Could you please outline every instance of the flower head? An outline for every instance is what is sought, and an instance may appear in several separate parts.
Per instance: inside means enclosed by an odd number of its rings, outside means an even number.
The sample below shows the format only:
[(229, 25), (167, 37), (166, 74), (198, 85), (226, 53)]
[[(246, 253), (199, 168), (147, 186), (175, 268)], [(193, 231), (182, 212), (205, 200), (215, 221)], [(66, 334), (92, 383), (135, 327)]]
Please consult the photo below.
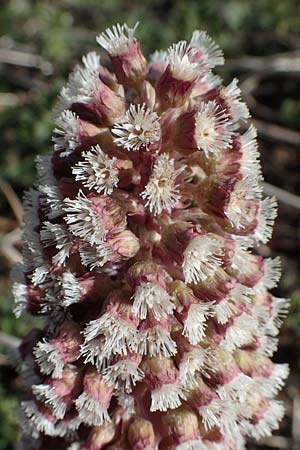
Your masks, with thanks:
[(189, 81), (193, 80), (199, 76), (199, 67), (197, 62), (192, 60), (195, 52), (191, 48), (186, 41), (181, 41), (176, 44), (173, 44), (168, 50), (168, 54), (167, 59), (169, 63), (171, 71), (174, 77), (181, 80), (185, 81)]
[(169, 158), (168, 154), (161, 154), (156, 160), (148, 184), (145, 186), (145, 190), (141, 193), (141, 197), (146, 200), (145, 205), (152, 212), (156, 215), (161, 213), (164, 209), (170, 212), (175, 205), (180, 199), (178, 187), (176, 183), (176, 179), (180, 172), (180, 169), (175, 169), (174, 164), (174, 160)]
[(201, 104), (195, 118), (195, 139), (198, 149), (202, 149), (207, 157), (212, 153), (218, 152), (222, 150), (225, 150), (231, 147), (231, 140), (232, 134), (228, 126), (228, 116), (215, 102), (211, 101), (207, 103)]
[(121, 25), (119, 24), (115, 25), (111, 28), (108, 28), (102, 33), (97, 37), (97, 41), (111, 56), (116, 56), (122, 53), (127, 50), (132, 43), (134, 39), (134, 34), (137, 27), (138, 23), (133, 28), (129, 28), (126, 24)]
[(118, 183), (118, 171), (114, 166), (115, 158), (111, 158), (102, 151), (101, 147), (98, 145), (83, 153), (83, 161), (80, 161), (74, 166), (72, 171), (77, 181), (81, 181), (84, 186), (92, 190), (93, 188), (97, 193), (111, 194), (114, 188)]
[(213, 68), (218, 65), (224, 65), (224, 58), (222, 50), (218, 46), (207, 33), (206, 31), (202, 31), (196, 30), (193, 34), (189, 44), (191, 48), (196, 49), (197, 53), (201, 59), (201, 64), (205, 65), (209, 68)]
[(131, 105), (127, 111), (123, 120), (115, 125), (112, 130), (112, 132), (115, 137), (114, 141), (119, 146), (123, 147), (129, 151), (138, 151), (142, 149), (149, 150), (149, 146), (160, 140), (160, 127), (157, 114), (148, 109), (145, 104), (140, 105)]

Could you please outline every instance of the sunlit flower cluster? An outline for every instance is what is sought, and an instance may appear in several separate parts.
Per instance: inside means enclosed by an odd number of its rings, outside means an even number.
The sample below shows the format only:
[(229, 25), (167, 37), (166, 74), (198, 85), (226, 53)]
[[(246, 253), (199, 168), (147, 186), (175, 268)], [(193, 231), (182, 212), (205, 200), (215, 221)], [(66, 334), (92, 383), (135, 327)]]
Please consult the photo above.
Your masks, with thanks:
[(245, 126), (249, 113), (235, 79), (227, 87), (211, 70), (224, 62), (222, 51), (204, 31), (195, 31), (190, 41), (180, 41), (165, 51), (156, 52), (147, 64), (135, 35), (137, 29), (118, 24), (98, 36), (97, 41), (110, 57), (110, 71), (96, 52), (90, 52), (72, 72), (56, 106), (52, 154), (37, 158), (38, 184), (26, 194), (23, 243), (23, 263), (14, 270), (15, 315), (26, 313), (45, 318), (43, 329), (35, 329), (25, 337), (19, 351), (19, 365), (29, 387), (28, 394), (22, 403), (20, 421), (23, 431), (21, 448), (27, 450), (244, 450), (247, 440), (264, 438), (277, 428), (284, 413), (283, 404), (275, 398), (288, 376), (288, 365), (272, 363), (271, 358), (277, 347), (277, 334), (288, 309), (288, 302), (271, 294), (280, 277), (280, 261), (260, 256), (259, 244), (269, 242), (276, 213), (276, 199), (264, 197), (261, 185), (262, 176), (255, 127)]

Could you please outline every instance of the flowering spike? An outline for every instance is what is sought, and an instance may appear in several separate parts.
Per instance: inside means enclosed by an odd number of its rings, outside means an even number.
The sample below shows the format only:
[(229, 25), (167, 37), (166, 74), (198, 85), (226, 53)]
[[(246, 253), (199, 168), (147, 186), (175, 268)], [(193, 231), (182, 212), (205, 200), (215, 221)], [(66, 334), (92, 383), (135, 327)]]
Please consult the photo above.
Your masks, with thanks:
[(279, 329), (288, 311), (289, 302), (270, 293), (280, 279), (280, 262), (278, 258), (263, 259), (257, 244), (270, 240), (276, 213), (275, 198), (264, 198), (261, 186), (262, 177), (256, 131), (252, 125), (241, 134), (238, 123), (248, 120), (249, 113), (235, 79), (226, 88), (211, 69), (224, 62), (223, 53), (205, 31), (194, 31), (190, 42), (180, 41), (166, 51), (154, 53), (148, 66), (135, 35), (136, 28), (118, 24), (97, 36), (97, 41), (109, 54), (111, 71), (103, 65), (96, 52), (88, 53), (71, 74), (55, 110), (54, 150), (50, 155), (37, 157), (38, 184), (26, 195), (24, 207), (23, 262), (12, 273), (16, 317), (25, 312), (46, 317), (44, 329), (30, 332), (20, 347), (21, 370), (30, 389), (29, 397), (21, 406), (21, 424), (25, 438), (24, 450), (47, 450), (56, 446), (70, 450), (93, 449), (210, 450), (245, 449), (247, 439), (259, 439), (270, 435), (285, 413), (282, 404), (274, 398), (283, 387), (289, 372), (287, 364), (274, 364), (270, 359), (277, 348)]

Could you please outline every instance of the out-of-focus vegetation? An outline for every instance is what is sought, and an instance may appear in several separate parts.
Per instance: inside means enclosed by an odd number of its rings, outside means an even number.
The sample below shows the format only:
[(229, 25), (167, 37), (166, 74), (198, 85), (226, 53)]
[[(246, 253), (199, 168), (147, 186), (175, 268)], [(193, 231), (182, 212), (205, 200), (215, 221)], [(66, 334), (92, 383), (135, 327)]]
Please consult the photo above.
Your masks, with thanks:
[[(126, 22), (131, 25), (139, 21), (138, 35), (146, 55), (158, 48), (164, 48), (181, 39), (188, 39), (194, 29), (206, 29), (223, 49), (226, 57), (232, 60), (248, 55), (263, 57), (277, 53), (300, 49), (300, 8), (298, 0), (132, 0), (2, 0), (0, 14), (0, 138), (1, 146), (0, 157), (1, 177), (9, 183), (20, 197), (24, 189), (33, 184), (35, 175), (34, 160), (36, 155), (51, 150), (52, 109), (56, 96), (64, 83), (68, 73), (84, 52), (98, 48), (94, 37), (107, 27), (117, 22)], [(300, 92), (299, 77), (285, 73), (284, 78), (269, 77), (257, 92), (260, 99), (268, 109), (273, 111), (273, 121), (279, 125), (297, 129), (300, 124)], [(277, 236), (273, 248), (283, 254), (287, 267), (293, 267), (283, 281), (283, 293), (292, 296), (292, 313), (287, 323), (293, 336), (300, 332), (300, 288), (297, 275), (298, 266), (294, 259), (295, 244), (291, 243), (290, 230), (297, 235), (299, 217), (295, 212), (290, 223), (279, 221)], [(18, 382), (14, 371), (8, 364), (4, 348), (0, 348), (0, 450), (12, 450), (16, 435), (16, 394)], [(288, 155), (282, 145), (277, 146), (276, 154), (269, 149), (275, 147), (268, 142), (263, 154), (264, 170), (272, 182), (284, 188), (298, 190), (292, 186), (295, 175), (295, 148)], [(11, 312), (11, 298), (8, 277), (9, 262), (2, 256), (0, 262), (0, 331), (16, 336), (22, 336), (33, 324), (26, 319), (16, 321)], [(0, 191), (0, 243), (5, 233), (14, 229), (16, 222), (5, 197)], [(239, 76), (245, 77), (245, 71), (240, 70)], [(289, 183), (284, 184), (288, 173)], [(269, 163), (272, 154), (273, 166)]]

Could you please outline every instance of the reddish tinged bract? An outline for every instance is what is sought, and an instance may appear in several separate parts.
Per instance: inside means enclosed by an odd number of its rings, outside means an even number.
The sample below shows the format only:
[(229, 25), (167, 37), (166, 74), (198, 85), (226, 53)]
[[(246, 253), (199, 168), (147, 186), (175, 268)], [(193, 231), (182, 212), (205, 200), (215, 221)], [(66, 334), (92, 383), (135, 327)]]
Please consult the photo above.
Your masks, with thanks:
[(240, 132), (239, 125), (249, 117), (249, 111), (241, 99), (236, 79), (226, 87), (211, 70), (224, 62), (222, 52), (205, 32), (194, 31), (190, 42), (181, 41), (165, 51), (155, 53), (148, 65), (133, 30), (126, 25), (109, 28), (96, 39), (110, 56), (112, 72), (103, 66), (96, 52), (88, 53), (71, 74), (55, 109), (54, 149), (51, 155), (37, 158), (38, 185), (26, 194), (23, 242), (23, 263), (14, 270), (15, 313), (18, 317), (24, 312), (45, 317), (45, 329), (31, 332), (20, 347), (20, 366), (31, 391), (21, 405), (22, 449), (35, 450), (243, 450), (248, 437), (258, 439), (270, 435), (284, 415), (283, 404), (274, 398), (283, 386), (288, 373), (288, 365), (272, 363), (271, 358), (276, 348), (279, 328), (287, 312), (288, 301), (270, 295), (280, 277), (279, 259), (264, 259), (256, 249), (270, 239), (276, 212), (275, 198), (264, 198), (260, 183), (262, 178), (255, 129), (250, 125), (247, 132)]

